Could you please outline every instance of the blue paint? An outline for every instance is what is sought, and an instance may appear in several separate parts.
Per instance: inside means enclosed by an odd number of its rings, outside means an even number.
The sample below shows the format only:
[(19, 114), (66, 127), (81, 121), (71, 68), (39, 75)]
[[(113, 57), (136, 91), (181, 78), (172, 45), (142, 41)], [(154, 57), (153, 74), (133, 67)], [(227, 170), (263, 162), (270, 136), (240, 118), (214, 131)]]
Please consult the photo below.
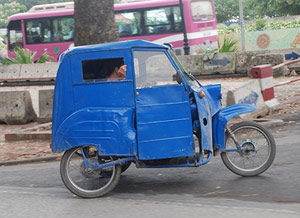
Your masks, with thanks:
[(169, 158), (185, 156), (192, 156), (194, 152), (193, 145), (193, 135), (191, 113), (188, 96), (184, 89), (184, 85), (168, 85), (166, 86), (149, 87), (136, 90), (139, 94), (136, 100), (136, 116), (138, 140), (139, 150), (138, 148), (139, 159), (144, 160)]
[(229, 61), (225, 56), (223, 59), (219, 59), (213, 60), (211, 61), (211, 65), (224, 66), (228, 65), (230, 63), (230, 59)]
[[(168, 47), (140, 40), (130, 41), (78, 47), (73, 48), (63, 53), (60, 57), (59, 68), (57, 74), (53, 103), (52, 148), (53, 152), (62, 152), (72, 148), (87, 145), (97, 146), (99, 155), (120, 157), (120, 160), (111, 164), (116, 164), (134, 160), (139, 167), (145, 166), (150, 167), (145, 161), (159, 161), (163, 159), (185, 158), (187, 163), (179, 164), (156, 164), (156, 167), (166, 167), (199, 166), (207, 163), (212, 156), (213, 151), (219, 148), (224, 149), (224, 129), (228, 121), (237, 115), (255, 110), (256, 108), (247, 104), (240, 104), (221, 109), (221, 85), (215, 85), (203, 86), (190, 75), (183, 71), (177, 58)], [(137, 88), (136, 85), (134, 51), (155, 51), (167, 56), (170, 65), (174, 67), (174, 79), (177, 73), (182, 79), (180, 84), (176, 83), (167, 85), (154, 85), (149, 87)], [(126, 78), (119, 81), (83, 81), (83, 64), (90, 60), (105, 59), (113, 58), (123, 58), (127, 68)], [(208, 158), (196, 158), (195, 148), (193, 136), (194, 132), (200, 133), (200, 150), (206, 152)], [(213, 65), (221, 65), (225, 66), (231, 62), (225, 58), (224, 59), (211, 61)], [(254, 103), (256, 97), (252, 95), (243, 102)], [(205, 97), (201, 98), (198, 92), (205, 92)], [(157, 71), (157, 75), (169, 72)], [(105, 166), (98, 166), (99, 169)]]
[(238, 103), (241, 104), (246, 104), (255, 105), (253, 106), (257, 105), (258, 98), (258, 94), (256, 92), (252, 91), (249, 95), (244, 98), (239, 100)]
[(300, 56), (300, 55), (295, 52), (293, 52), (289, 54), (285, 54), (285, 59), (288, 60), (294, 60), (299, 58)]
[(225, 127), (229, 120), (241, 114), (252, 112), (258, 109), (257, 108), (257, 107), (247, 104), (237, 104), (235, 105), (231, 105), (220, 110), (213, 118), (213, 136), (215, 149), (219, 148), (221, 151), (225, 149), (225, 138), (224, 131)]

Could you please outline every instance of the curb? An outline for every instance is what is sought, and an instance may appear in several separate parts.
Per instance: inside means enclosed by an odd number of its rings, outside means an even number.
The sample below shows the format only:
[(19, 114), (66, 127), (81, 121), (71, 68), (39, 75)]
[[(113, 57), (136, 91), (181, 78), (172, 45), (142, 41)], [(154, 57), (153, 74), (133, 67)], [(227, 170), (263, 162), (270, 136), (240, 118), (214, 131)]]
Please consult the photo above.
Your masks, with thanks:
[(260, 124), (266, 128), (272, 128), (282, 126), (286, 123), (283, 120), (279, 119), (254, 119), (256, 120), (252, 120), (255, 122), (259, 124)]
[(51, 140), (51, 133), (47, 132), (20, 132), (18, 133), (8, 133), (3, 136), (5, 136), (5, 140), (8, 141), (12, 142), (13, 141), (18, 141), (35, 140)]
[(4, 161), (0, 162), (0, 166), (9, 166), (13, 165), (26, 164), (40, 162), (47, 162), (56, 161), (61, 159), (62, 155), (52, 155), (54, 156), (42, 157), (32, 158), (17, 160)]

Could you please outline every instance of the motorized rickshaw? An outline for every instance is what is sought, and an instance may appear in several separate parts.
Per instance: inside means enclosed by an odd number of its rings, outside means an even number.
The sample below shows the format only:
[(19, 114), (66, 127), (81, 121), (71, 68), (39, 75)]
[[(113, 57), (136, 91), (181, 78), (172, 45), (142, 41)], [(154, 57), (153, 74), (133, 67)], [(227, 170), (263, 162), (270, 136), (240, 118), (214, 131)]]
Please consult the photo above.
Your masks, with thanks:
[[(184, 167), (196, 167), (208, 163), (212, 157), (220, 153), (223, 161), (229, 170), (241, 176), (254, 176), (262, 173), (270, 167), (275, 157), (275, 142), (271, 134), (263, 127), (255, 123), (246, 121), (228, 127), (226, 123), (236, 116), (256, 110), (256, 107), (248, 104), (237, 104), (222, 108), (221, 103), (221, 88), (220, 84), (203, 86), (192, 75), (185, 70), (170, 47), (140, 40), (84, 46), (72, 48), (61, 55), (56, 80), (53, 108), (52, 147), (53, 152), (65, 152), (62, 158), (60, 170), (62, 179), (67, 188), (76, 195), (86, 198), (100, 197), (111, 191), (117, 184), (122, 173), (133, 163), (139, 168)], [(112, 72), (119, 67), (117, 62), (127, 66), (126, 76), (112, 80), (108, 79)]]

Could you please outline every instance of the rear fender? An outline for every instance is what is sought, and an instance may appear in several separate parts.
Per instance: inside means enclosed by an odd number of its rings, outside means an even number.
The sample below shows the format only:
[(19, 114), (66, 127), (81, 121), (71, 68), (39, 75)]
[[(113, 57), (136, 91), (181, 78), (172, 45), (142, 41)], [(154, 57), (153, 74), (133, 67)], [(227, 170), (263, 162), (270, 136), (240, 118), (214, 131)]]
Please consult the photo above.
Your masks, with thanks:
[(228, 121), (237, 116), (243, 114), (251, 112), (252, 112), (258, 109), (254, 106), (249, 104), (234, 104), (236, 105), (231, 105), (220, 110), (213, 118), (213, 134), (214, 146), (214, 150), (220, 149), (221, 151), (225, 149), (225, 126), (227, 125)]
[(59, 127), (56, 132), (52, 137), (52, 152), (62, 152), (72, 148), (84, 145), (93, 145), (97, 147), (101, 155), (109, 155), (130, 156), (135, 155), (137, 151), (136, 140), (136, 133), (134, 128), (133, 109), (131, 108), (84, 108), (84, 109), (77, 111), (69, 116)]

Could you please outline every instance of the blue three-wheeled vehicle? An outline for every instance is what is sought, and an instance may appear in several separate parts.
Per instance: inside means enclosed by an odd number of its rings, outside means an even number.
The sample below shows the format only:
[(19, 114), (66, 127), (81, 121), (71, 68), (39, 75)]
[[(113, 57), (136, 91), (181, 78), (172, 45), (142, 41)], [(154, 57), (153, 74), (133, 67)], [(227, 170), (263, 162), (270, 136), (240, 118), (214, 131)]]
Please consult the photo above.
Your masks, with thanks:
[(186, 72), (169, 46), (160, 45), (140, 40), (77, 47), (67, 51), (61, 55), (56, 81), (53, 107), (52, 152), (65, 152), (62, 158), (60, 170), (62, 179), (67, 188), (76, 195), (86, 198), (100, 197), (111, 191), (117, 184), (121, 175), (133, 162), (138, 168), (169, 167), (196, 167), (208, 163), (213, 155), (220, 153), (224, 164), (233, 172), (242, 176), (256, 176), (269, 168), (274, 160), (276, 149), (273, 137), (264, 127), (252, 122), (241, 122), (227, 128), (227, 122), (238, 115), (254, 111), (256, 107), (246, 104), (238, 104), (221, 108), (221, 85), (212, 85), (202, 86), (191, 74)]

